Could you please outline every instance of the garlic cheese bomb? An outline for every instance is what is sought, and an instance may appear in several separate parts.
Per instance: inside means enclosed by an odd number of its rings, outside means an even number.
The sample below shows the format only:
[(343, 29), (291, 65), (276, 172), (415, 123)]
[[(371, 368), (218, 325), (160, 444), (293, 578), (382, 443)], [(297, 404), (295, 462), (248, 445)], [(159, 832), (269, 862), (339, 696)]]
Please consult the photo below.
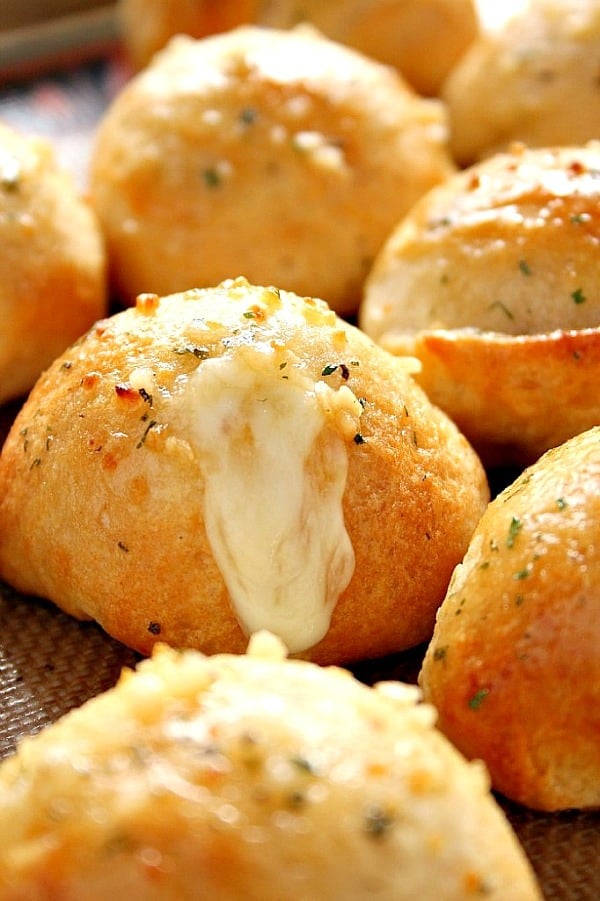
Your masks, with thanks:
[(441, 90), (450, 117), (452, 153), (459, 164), (464, 166), (508, 148), (516, 140), (532, 147), (579, 144), (599, 137), (600, 103), (597, 62), (600, 51), (600, 7), (596, 0), (529, 0), (518, 14), (508, 18), (502, 27), (481, 31), (451, 70)]
[(487, 463), (530, 464), (547, 449), (600, 422), (600, 401), (596, 387), (600, 378), (600, 177), (600, 144), (593, 142), (583, 146), (529, 149), (519, 146), (462, 171), (428, 193), (394, 229), (377, 259), (366, 282), (359, 320), (363, 330), (390, 350), (419, 357), (423, 368), (417, 377), (434, 403), (442, 407), (457, 423)]
[(479, 896), (517, 901), (541, 901), (531, 869), (504, 815), (490, 794), (487, 774), (480, 764), (468, 764), (433, 727), (434, 712), (430, 707), (416, 704), (417, 689), (393, 682), (367, 689), (343, 670), (282, 659), (283, 649), (268, 635), (256, 635), (247, 655), (205, 657), (193, 651), (177, 653), (162, 646), (134, 672), (125, 670), (117, 686), (25, 742), (0, 768), (0, 897), (100, 901), (125, 894), (133, 901), (181, 901), (217, 898), (221, 901), (361, 901), (365, 899), (466, 901)]
[(50, 144), (41, 139), (26, 137), (0, 122), (0, 403), (17, 398), (27, 393), (45, 367), (96, 320), (105, 314), (107, 306), (104, 248), (100, 229), (93, 213), (77, 193), (74, 183), (57, 166)]
[(376, 60), (396, 67), (416, 91), (426, 95), (436, 94), (447, 76), (479, 33), (477, 10), (473, 0), (304, 0), (301, 5), (285, 0), (177, 0), (167, 3), (162, 0), (120, 0), (120, 18), (122, 35), (130, 58), (137, 68), (147, 65), (155, 53), (164, 47), (174, 35), (183, 34), (200, 38), (250, 23), (277, 28), (290, 28), (302, 22), (312, 25), (328, 38), (352, 47)]
[(193, 287), (210, 286), (241, 272), (256, 284), (272, 284), (306, 295), (323, 297), (337, 312), (355, 312), (366, 273), (393, 225), (418, 197), (452, 171), (448, 151), (444, 108), (438, 101), (419, 98), (394, 71), (302, 27), (291, 31), (244, 27), (200, 41), (179, 37), (123, 89), (103, 118), (92, 153), (91, 197), (105, 233), (116, 293), (129, 302), (140, 292), (171, 293)]
[(266, 627), (282, 638), (291, 651), (324, 663), (375, 657), (422, 642), (431, 635), (435, 612), (489, 497), (481, 461), (447, 417), (432, 406), (410, 376), (410, 364), (379, 349), (357, 329), (342, 322), (325, 303), (237, 280), (209, 289), (199, 289), (168, 297), (140, 296), (137, 305), (95, 325), (84, 340), (62, 355), (39, 381), (12, 428), (0, 458), (0, 575), (22, 592), (48, 598), (74, 616), (95, 618), (114, 637), (144, 653), (158, 640), (208, 651), (242, 652), (249, 634)]
[(541, 810), (600, 808), (600, 428), (594, 428), (549, 451), (492, 501), (476, 529), (464, 561), (456, 569), (446, 598), (439, 611), (434, 635), (419, 677), (426, 699), (438, 709), (440, 728), (463, 753), (486, 762), (494, 788), (516, 801)]

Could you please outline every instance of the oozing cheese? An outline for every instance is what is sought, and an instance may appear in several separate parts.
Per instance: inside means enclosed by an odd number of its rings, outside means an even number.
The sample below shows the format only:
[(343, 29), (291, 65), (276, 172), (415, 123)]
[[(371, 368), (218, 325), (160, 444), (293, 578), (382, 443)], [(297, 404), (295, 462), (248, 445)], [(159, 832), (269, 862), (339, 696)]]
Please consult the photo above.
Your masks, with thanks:
[(337, 390), (306, 376), (302, 364), (287, 357), (282, 361), (282, 349), (267, 342), (237, 346), (234, 352), (204, 361), (190, 378), (185, 394), (192, 405), (193, 443), (205, 480), (204, 516), (208, 539), (242, 627), (250, 634), (266, 628), (280, 637), (293, 653), (309, 648), (327, 634), (334, 605), (354, 574), (354, 553), (344, 522), (342, 503), (348, 468), (346, 441), (350, 430), (357, 431), (362, 406), (346, 386)]

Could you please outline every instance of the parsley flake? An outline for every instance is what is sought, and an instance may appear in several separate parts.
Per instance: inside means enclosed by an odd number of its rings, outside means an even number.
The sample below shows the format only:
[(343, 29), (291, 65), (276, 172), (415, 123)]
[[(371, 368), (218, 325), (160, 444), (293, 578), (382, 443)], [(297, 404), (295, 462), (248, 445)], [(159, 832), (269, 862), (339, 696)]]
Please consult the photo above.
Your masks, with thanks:
[(297, 770), (298, 770), (309, 775), (315, 775), (316, 771), (315, 767), (306, 757), (300, 756), (295, 756), (290, 759), (290, 761)]
[(371, 836), (375, 838), (380, 838), (384, 836), (394, 824), (394, 819), (390, 812), (386, 811), (380, 805), (374, 804), (367, 809), (364, 818), (364, 830)]
[(495, 301), (489, 306), (489, 310), (497, 309), (501, 311), (508, 319), (513, 320), (514, 316), (510, 309), (506, 305), (500, 301)]
[(338, 364), (328, 364), (321, 370), (321, 376), (325, 377), (330, 375), (334, 373), (338, 368)]
[(522, 274), (526, 276), (531, 276), (532, 272), (528, 262), (524, 258), (519, 261), (519, 268)]
[(202, 174), (205, 185), (210, 188), (214, 188), (220, 185), (222, 180), (220, 174), (215, 167), (210, 167), (212, 168), (205, 169)]
[(240, 115), (240, 121), (246, 125), (250, 125), (254, 123), (258, 117), (258, 113), (257, 110), (251, 107), (246, 107), (241, 110)]
[(513, 547), (517, 536), (521, 529), (523, 524), (519, 517), (513, 516), (510, 523), (508, 536), (506, 541), (506, 545), (509, 549)]
[(481, 688), (476, 691), (473, 696), (469, 699), (468, 704), (469, 708), (475, 711), (479, 710), (481, 706), (487, 697), (489, 693), (489, 688)]
[(190, 354), (201, 360), (207, 359), (209, 357), (210, 353), (208, 348), (204, 346), (200, 346), (192, 344), (187, 344), (174, 349), (174, 354), (181, 355)]

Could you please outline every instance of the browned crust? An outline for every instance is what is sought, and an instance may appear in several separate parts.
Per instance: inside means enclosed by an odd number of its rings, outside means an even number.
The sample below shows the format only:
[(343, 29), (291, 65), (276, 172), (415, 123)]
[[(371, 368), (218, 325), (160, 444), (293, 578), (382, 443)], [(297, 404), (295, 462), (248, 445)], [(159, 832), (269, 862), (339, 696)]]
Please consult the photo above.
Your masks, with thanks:
[[(173, 418), (171, 390), (178, 376), (199, 363), (192, 354), (177, 354), (172, 349), (183, 342), (172, 325), (143, 334), (135, 309), (99, 324), (80, 345), (57, 360), (32, 393), (8, 437), (0, 463), (0, 572), (21, 591), (50, 598), (73, 615), (96, 618), (111, 635), (145, 653), (159, 640), (209, 651), (243, 651), (247, 639), (238, 625), (203, 529), (203, 480), (197, 459), (185, 451), (186, 427)], [(338, 603), (328, 635), (307, 655), (321, 663), (379, 656), (423, 641), (431, 635), (436, 608), (443, 597), (452, 569), (463, 553), (489, 495), (481, 462), (451, 422), (435, 408), (394, 359), (376, 347), (357, 330), (340, 324), (338, 329), (307, 329), (301, 349), (315, 376), (340, 353), (335, 336), (341, 327), (348, 336), (347, 352), (362, 363), (352, 369), (347, 385), (366, 402), (360, 428), (365, 443), (348, 442), (349, 471), (344, 502), (345, 523), (357, 556), (355, 574)], [(132, 363), (152, 366), (164, 391), (157, 393), (152, 409), (137, 392), (117, 391)], [(132, 323), (125, 333), (115, 331), (118, 322)], [(182, 302), (182, 319), (191, 317)]]
[[(289, 28), (301, 21), (312, 24), (328, 38), (352, 47), (379, 61), (396, 67), (415, 89), (424, 95), (435, 95), (450, 71), (480, 32), (474, 0), (376, 0), (353, 2), (346, 0), (306, 0), (302, 4), (274, 3), (261, 0), (180, 0), (176, 3), (166, 3), (162, 0), (121, 0), (120, 7), (123, 38), (132, 61), (137, 68), (147, 65), (155, 52), (159, 50), (177, 33), (199, 38), (226, 31), (242, 24), (252, 23), (272, 27)], [(422, 52), (427, 40), (427, 53)]]
[(594, 428), (549, 452), (492, 502), (476, 530), (462, 566), (458, 568), (438, 617), (435, 633), (425, 659), (420, 679), (425, 695), (438, 709), (440, 727), (465, 755), (484, 759), (496, 789), (514, 800), (542, 810), (600, 806), (600, 644), (600, 563), (598, 534), (600, 518), (600, 428)]
[(534, 462), (542, 453), (584, 430), (600, 423), (600, 403), (597, 387), (600, 382), (600, 328), (567, 331), (557, 330), (547, 334), (516, 336), (466, 330), (422, 332), (413, 339), (400, 340), (391, 335), (384, 337), (383, 344), (416, 356), (422, 362), (422, 370), (416, 377), (432, 401), (446, 411), (476, 448), (487, 464), (512, 462), (523, 466)]

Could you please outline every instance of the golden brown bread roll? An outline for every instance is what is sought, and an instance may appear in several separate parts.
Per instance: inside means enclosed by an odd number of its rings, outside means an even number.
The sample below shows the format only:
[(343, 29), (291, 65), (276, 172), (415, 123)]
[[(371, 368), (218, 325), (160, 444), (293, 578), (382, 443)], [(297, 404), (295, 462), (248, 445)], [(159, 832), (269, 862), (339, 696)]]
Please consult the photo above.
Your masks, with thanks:
[(580, 144), (599, 137), (600, 103), (597, 63), (600, 46), (600, 8), (595, 0), (529, 0), (517, 14), (497, 29), (481, 31), (449, 74), (440, 94), (448, 104), (451, 126), (451, 144), (455, 158), (463, 166), (504, 149), (517, 140), (534, 147)]
[(0, 403), (17, 398), (29, 390), (43, 369), (74, 340), (106, 312), (105, 255), (99, 227), (92, 212), (77, 194), (74, 182), (57, 167), (50, 144), (40, 139), (27, 138), (0, 122)]
[(593, 386), (598, 383), (600, 355), (600, 257), (597, 250), (600, 237), (600, 144), (593, 142), (581, 147), (524, 149), (521, 145), (460, 172), (429, 192), (397, 226), (380, 253), (367, 280), (359, 320), (365, 331), (392, 351), (414, 355), (423, 363), (419, 381), (431, 398), (454, 419), (487, 462), (530, 464), (544, 451), (600, 421), (600, 402)]
[(120, 0), (118, 6), (120, 30), (129, 59), (138, 70), (149, 64), (154, 55), (166, 45), (173, 36), (181, 34), (196, 38), (202, 38), (230, 30), (240, 25), (253, 22), (264, 0), (168, 0)]
[(396, 67), (415, 90), (424, 95), (436, 95), (446, 77), (478, 34), (479, 24), (475, 2), (471, 0), (303, 0), (302, 5), (290, 0), (266, 1), (260, 21), (266, 25), (289, 28), (300, 20), (310, 23), (328, 37), (352, 47), (383, 63)]
[(594, 428), (551, 450), (492, 501), (475, 532), (463, 563), (457, 567), (439, 615), (419, 680), (427, 700), (438, 708), (440, 729), (469, 757), (483, 758), (490, 771), (494, 787), (512, 799), (541, 810), (600, 807), (600, 540), (600, 428)]
[(373, 657), (425, 641), (432, 633), (435, 611), (489, 497), (483, 468), (464, 438), (413, 382), (406, 364), (381, 350), (357, 329), (344, 323), (322, 302), (238, 281), (166, 298), (142, 296), (137, 305), (98, 324), (83, 341), (62, 355), (39, 381), (12, 428), (0, 459), (0, 575), (23, 592), (49, 598), (74, 616), (95, 618), (112, 636), (145, 653), (158, 641), (210, 651), (243, 651), (249, 634), (263, 627), (278, 633), (292, 651), (324, 663)]
[(484, 767), (466, 762), (433, 726), (433, 709), (416, 703), (416, 689), (394, 682), (367, 689), (343, 670), (283, 659), (271, 635), (255, 636), (247, 656), (205, 658), (193, 650), (178, 654), (163, 647), (133, 673), (125, 671), (116, 687), (22, 744), (17, 754), (0, 768), (0, 898), (65, 898), (84, 901), (126, 896), (133, 901), (216, 899), (220, 901), (301, 901), (362, 901), (366, 898), (464, 901), (476, 897), (537, 901), (541, 898), (530, 868), (505, 817), (491, 795)]
[(252, 281), (324, 298), (336, 311), (352, 312), (358, 305), (364, 277), (391, 227), (418, 197), (452, 171), (447, 150), (444, 111), (439, 101), (419, 99), (393, 70), (323, 38), (309, 28), (284, 31), (246, 27), (200, 41), (179, 37), (124, 89), (103, 118), (93, 152), (91, 179), (92, 199), (105, 232), (117, 291), (132, 302), (138, 292), (172, 293), (192, 286), (210, 286), (241, 271)]
[(185, 34), (198, 38), (227, 30), (247, 22), (277, 28), (290, 28), (302, 22), (310, 23), (329, 38), (352, 47), (379, 61), (396, 67), (416, 90), (425, 95), (435, 95), (446, 77), (480, 31), (474, 0), (306, 0), (300, 5), (292, 0), (217, 0), (177, 0), (167, 3), (162, 0), (121, 0), (120, 8), (123, 38), (130, 57), (138, 69), (147, 65), (155, 53), (177, 34)]

